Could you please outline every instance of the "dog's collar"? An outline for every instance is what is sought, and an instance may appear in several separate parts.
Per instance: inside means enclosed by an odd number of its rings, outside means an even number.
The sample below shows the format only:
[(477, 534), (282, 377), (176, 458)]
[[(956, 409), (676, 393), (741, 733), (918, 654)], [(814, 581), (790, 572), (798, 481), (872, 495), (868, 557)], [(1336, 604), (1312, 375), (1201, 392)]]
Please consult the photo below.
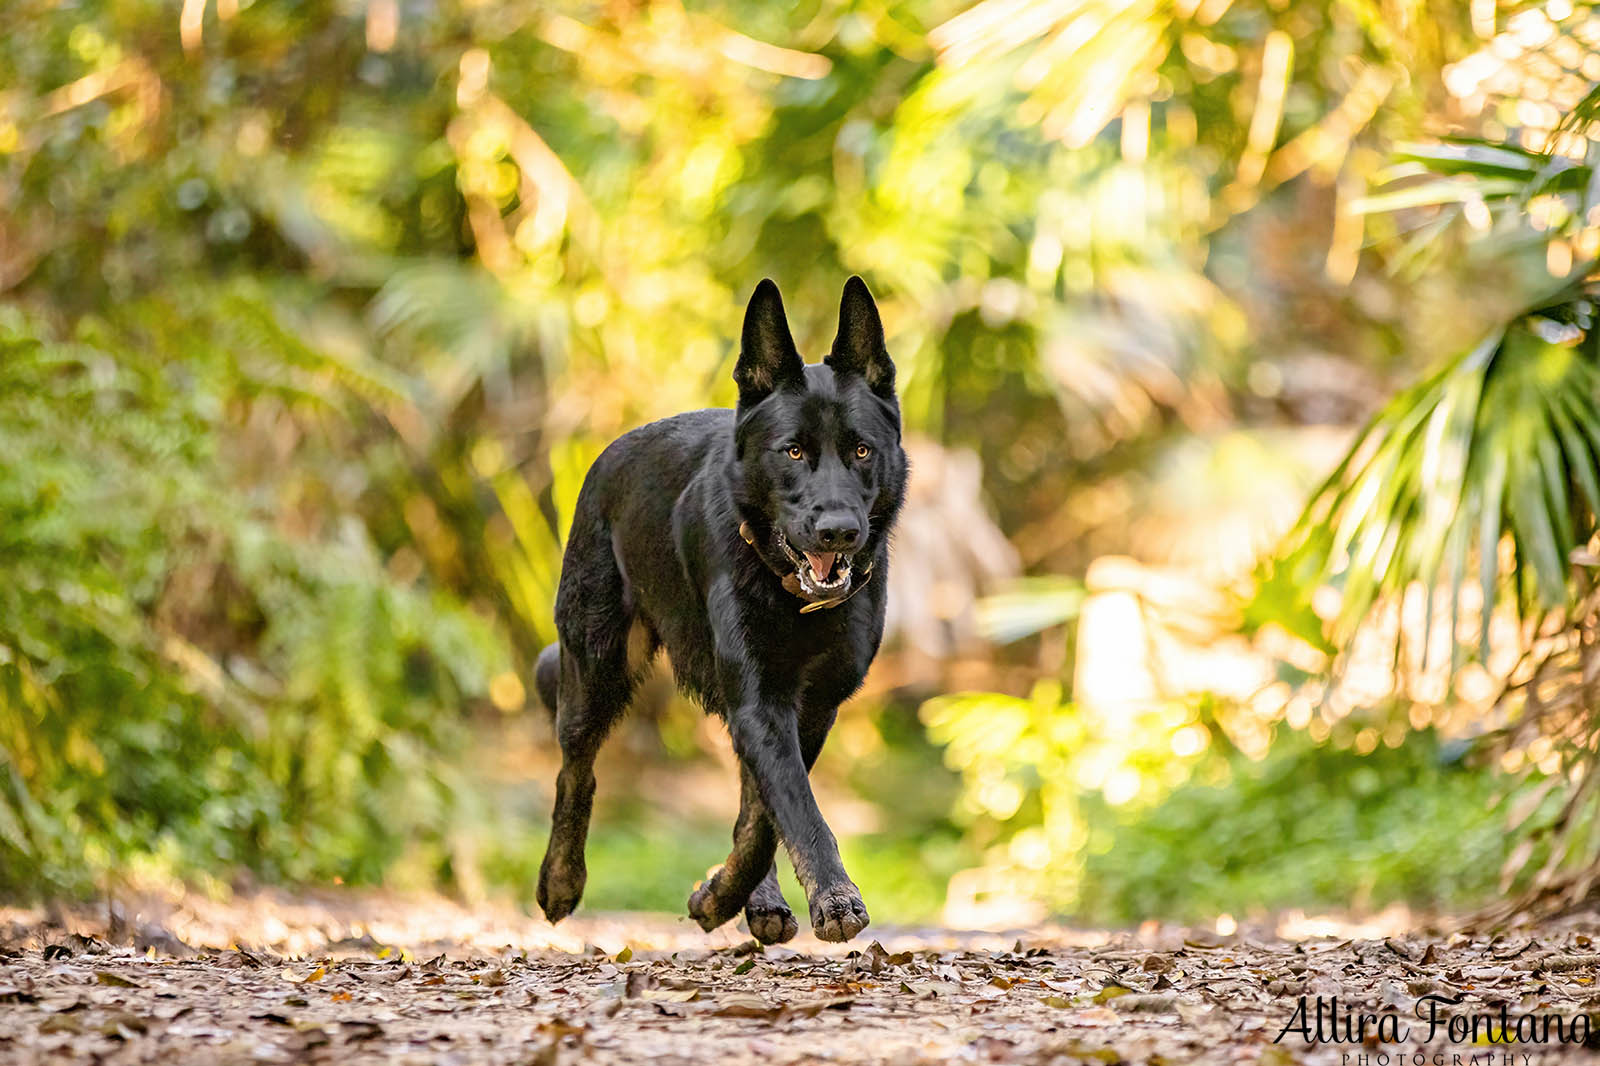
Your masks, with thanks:
[[(796, 574), (777, 570), (768, 563), (768, 567), (780, 578), (785, 590), (806, 602), (799, 609), (801, 614), (837, 607), (853, 597), (871, 578), (873, 562), (870, 558), (858, 568), (859, 578), (852, 576), (849, 588), (840, 595), (822, 599), (814, 599), (804, 591)], [(756, 538), (749, 522), (740, 522), (739, 535), (751, 548), (756, 548)], [(757, 554), (765, 564), (767, 560), (758, 550)]]

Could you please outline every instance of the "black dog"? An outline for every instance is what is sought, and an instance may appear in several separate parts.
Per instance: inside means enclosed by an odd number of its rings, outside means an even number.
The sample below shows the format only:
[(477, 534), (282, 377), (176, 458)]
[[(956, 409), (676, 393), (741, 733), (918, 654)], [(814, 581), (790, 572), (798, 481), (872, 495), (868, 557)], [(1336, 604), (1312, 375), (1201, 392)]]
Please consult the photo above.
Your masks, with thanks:
[(737, 410), (709, 409), (671, 417), (632, 431), (608, 446), (589, 471), (576, 505), (556, 602), (559, 643), (544, 650), (536, 667), (537, 688), (555, 715), (563, 761), (557, 784), (550, 843), (540, 871), (537, 900), (552, 923), (573, 912), (586, 885), (585, 845), (595, 784), (592, 767), (601, 742), (626, 708), (636, 682), (658, 648), (666, 648), (679, 686), (727, 723), (741, 768), (741, 804), (729, 857), (689, 898), (688, 911), (708, 932), (745, 910), (751, 934), (766, 944), (789, 940), (798, 928), (775, 880), (774, 853), (781, 838), (808, 898), (812, 928), (825, 941), (847, 941), (868, 924), (868, 914), (811, 792), (808, 775), (843, 700), (857, 690), (880, 644), (885, 616), (888, 535), (903, 500), (907, 472), (891, 363), (876, 305), (862, 280), (853, 276), (844, 287), (838, 335), (823, 365), (805, 365), (795, 347), (777, 287), (768, 279), (757, 286), (747, 309), (736, 367)]

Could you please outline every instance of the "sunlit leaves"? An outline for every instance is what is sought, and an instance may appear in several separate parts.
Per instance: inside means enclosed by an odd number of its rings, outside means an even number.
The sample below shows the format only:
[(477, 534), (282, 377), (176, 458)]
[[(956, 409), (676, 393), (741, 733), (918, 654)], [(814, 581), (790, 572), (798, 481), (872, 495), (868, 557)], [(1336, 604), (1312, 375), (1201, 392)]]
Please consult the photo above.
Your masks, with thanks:
[[(1490, 337), (1422, 383), (1400, 394), (1369, 424), (1345, 460), (1312, 499), (1264, 587), (1273, 588), (1284, 574), (1308, 601), (1314, 589), (1330, 582), (1341, 591), (1340, 606), (1329, 635), (1343, 646), (1380, 603), (1400, 596), (1415, 583), (1434, 591), (1449, 604), (1444, 617), (1457, 658), (1470, 649), (1487, 658), (1491, 615), (1502, 604), (1533, 620), (1569, 606), (1571, 552), (1587, 544), (1595, 529), (1600, 443), (1600, 365), (1592, 332), (1578, 342), (1551, 318), (1537, 313)], [(1469, 608), (1462, 591), (1475, 577), (1476, 593)]]
[(1197, 709), (1179, 702), (1157, 702), (1138, 708), (1118, 708), (1116, 719), (1065, 700), (1060, 684), (1041, 681), (1026, 698), (982, 692), (952, 694), (926, 702), (920, 712), (931, 739), (945, 746), (945, 763), (962, 774), (963, 790), (957, 817), (969, 825), (969, 838), (987, 848), (985, 872), (1018, 893), (1069, 907), (1076, 901), (1090, 828), (1084, 809), (1087, 794), (1098, 793), (1113, 809), (1151, 801), (1185, 778), (1191, 763), (1209, 744), (1210, 734)]

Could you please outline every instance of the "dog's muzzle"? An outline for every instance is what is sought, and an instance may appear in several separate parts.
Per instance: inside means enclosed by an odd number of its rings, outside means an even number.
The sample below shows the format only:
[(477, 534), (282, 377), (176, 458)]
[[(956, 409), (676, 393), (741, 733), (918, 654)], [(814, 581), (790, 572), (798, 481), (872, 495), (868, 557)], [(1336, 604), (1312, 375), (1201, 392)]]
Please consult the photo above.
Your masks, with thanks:
[[(863, 560), (858, 579), (853, 572), (849, 558), (841, 553), (835, 554), (825, 577), (818, 574), (818, 565), (811, 563), (810, 554), (794, 551), (781, 531), (774, 531), (774, 537), (784, 557), (794, 568), (793, 573), (784, 573), (757, 548), (757, 553), (775, 574), (781, 578), (784, 589), (804, 601), (800, 614), (839, 606), (850, 599), (866, 585), (872, 576), (873, 562), (869, 555)], [(750, 546), (756, 549), (756, 534), (747, 521), (739, 525), (739, 536)]]
[[(801, 553), (793, 549), (782, 531), (778, 530), (774, 533), (778, 547), (795, 567), (796, 575), (802, 590), (809, 596), (821, 599), (834, 596), (848, 588), (851, 581), (851, 566), (848, 556), (843, 553)], [(826, 567), (827, 573), (819, 573), (819, 567)]]

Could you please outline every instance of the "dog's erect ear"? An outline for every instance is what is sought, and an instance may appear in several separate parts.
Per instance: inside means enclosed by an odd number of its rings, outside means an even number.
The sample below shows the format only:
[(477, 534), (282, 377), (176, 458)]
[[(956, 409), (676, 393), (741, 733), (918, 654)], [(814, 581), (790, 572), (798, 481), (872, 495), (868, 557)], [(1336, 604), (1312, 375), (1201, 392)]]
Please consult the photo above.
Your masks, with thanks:
[(872, 391), (887, 399), (894, 399), (895, 369), (886, 349), (883, 330), (876, 304), (864, 281), (858, 276), (852, 276), (845, 284), (841, 302), (839, 328), (831, 352), (824, 361), (839, 374), (860, 374)]
[(786, 384), (804, 381), (804, 364), (796, 348), (788, 326), (779, 290), (772, 280), (764, 279), (755, 289), (747, 309), (743, 325), (741, 350), (733, 375), (739, 391), (740, 407), (751, 406)]

